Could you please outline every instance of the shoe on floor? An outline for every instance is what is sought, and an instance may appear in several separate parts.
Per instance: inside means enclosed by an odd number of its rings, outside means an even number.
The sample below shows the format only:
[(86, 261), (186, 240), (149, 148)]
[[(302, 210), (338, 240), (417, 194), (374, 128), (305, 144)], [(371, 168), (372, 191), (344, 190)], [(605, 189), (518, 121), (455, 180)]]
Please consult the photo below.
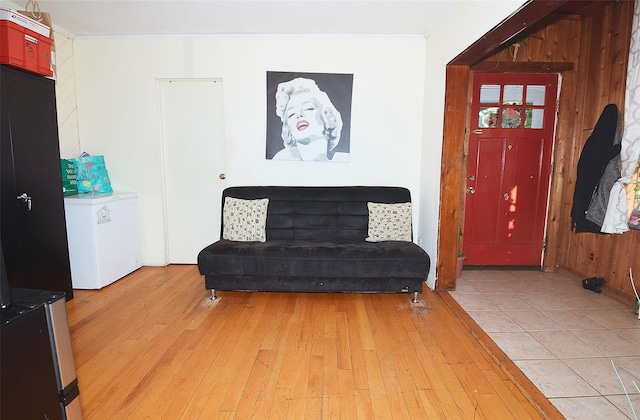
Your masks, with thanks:
[(606, 282), (607, 281), (603, 278), (595, 277), (590, 277), (592, 278), (587, 278), (582, 281), (583, 287), (585, 289), (591, 290), (597, 293), (602, 293), (601, 289), (602, 287)]

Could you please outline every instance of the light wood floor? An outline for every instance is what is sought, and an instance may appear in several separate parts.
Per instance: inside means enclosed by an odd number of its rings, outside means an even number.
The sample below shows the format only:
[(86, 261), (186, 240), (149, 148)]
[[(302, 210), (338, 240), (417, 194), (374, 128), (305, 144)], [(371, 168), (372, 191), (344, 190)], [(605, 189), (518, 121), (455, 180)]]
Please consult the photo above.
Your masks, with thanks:
[(211, 301), (195, 265), (174, 265), (166, 267), (146, 267), (99, 291), (78, 290), (67, 306), (79, 383), (81, 403), (85, 419), (219, 419), (224, 418), (253, 419), (458, 419), (563, 418), (559, 413), (459, 307), (448, 293), (434, 293), (426, 288), (416, 305), (408, 294), (310, 294), (218, 292), (218, 301)]

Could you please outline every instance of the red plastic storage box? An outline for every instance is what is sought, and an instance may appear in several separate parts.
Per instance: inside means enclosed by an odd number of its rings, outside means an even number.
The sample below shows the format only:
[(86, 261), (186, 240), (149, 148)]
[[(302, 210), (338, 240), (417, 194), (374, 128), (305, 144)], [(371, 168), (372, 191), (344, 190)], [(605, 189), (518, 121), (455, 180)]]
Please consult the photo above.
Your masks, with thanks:
[(51, 65), (51, 40), (49, 36), (50, 28), (25, 16), (9, 10), (0, 8), (0, 63), (13, 66), (45, 76), (53, 76)]

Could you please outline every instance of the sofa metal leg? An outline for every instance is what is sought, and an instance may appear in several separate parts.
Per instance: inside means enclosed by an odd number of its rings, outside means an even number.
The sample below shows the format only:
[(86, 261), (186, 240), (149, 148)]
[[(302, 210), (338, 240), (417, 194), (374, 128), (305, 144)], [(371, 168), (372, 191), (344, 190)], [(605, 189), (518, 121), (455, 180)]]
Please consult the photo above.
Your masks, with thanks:
[(211, 289), (211, 298), (209, 299), (214, 300), (218, 299), (217, 298), (215, 291), (215, 289)]
[(412, 302), (414, 303), (418, 303), (419, 302), (418, 297), (419, 293), (416, 291), (413, 296)]

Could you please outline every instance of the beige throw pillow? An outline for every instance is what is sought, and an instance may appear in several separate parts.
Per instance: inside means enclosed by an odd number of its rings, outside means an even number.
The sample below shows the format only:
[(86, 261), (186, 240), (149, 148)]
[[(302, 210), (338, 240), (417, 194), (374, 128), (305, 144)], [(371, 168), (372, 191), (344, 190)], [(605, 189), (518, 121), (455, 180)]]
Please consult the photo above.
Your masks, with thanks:
[(266, 242), (266, 227), (267, 209), (269, 200), (268, 198), (252, 200), (248, 200), (229, 197), (225, 197), (223, 212), (223, 239), (234, 241), (253, 242), (257, 241), (262, 242)]
[(412, 241), (412, 222), (411, 203), (398, 203), (392, 204), (367, 202), (369, 213), (368, 236), (365, 240), (371, 242), (394, 241)]

